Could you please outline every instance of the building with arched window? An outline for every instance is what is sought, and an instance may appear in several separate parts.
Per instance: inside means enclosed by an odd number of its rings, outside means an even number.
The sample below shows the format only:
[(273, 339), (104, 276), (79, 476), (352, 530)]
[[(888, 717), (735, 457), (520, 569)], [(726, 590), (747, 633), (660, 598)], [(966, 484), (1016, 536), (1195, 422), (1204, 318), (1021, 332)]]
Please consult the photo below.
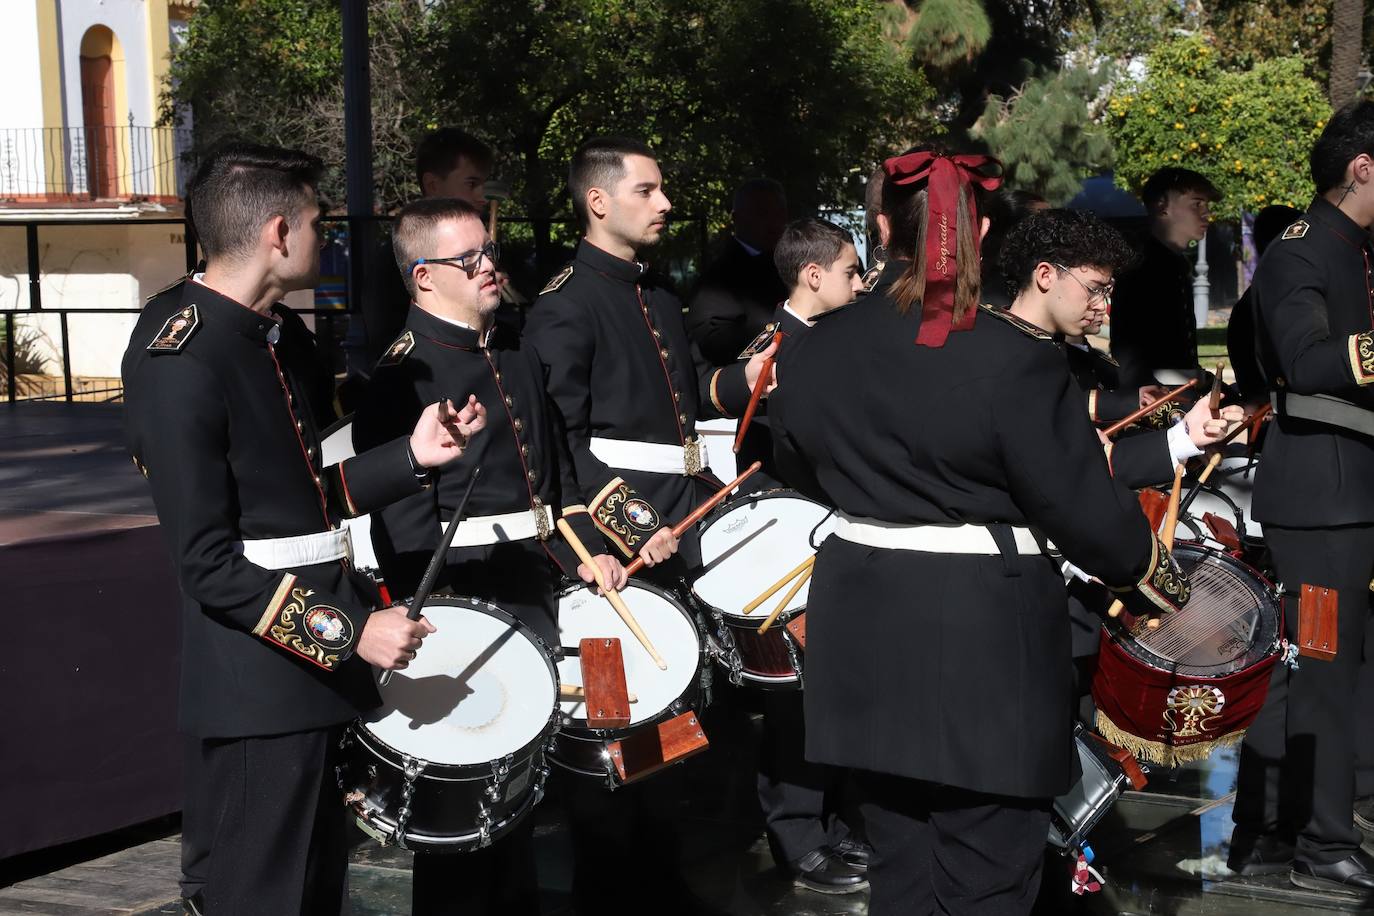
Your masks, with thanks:
[(10, 328), (28, 356), (29, 393), (38, 396), (64, 377), (96, 380), (93, 389), (118, 376), (119, 357), (136, 316), (100, 310), (139, 308), (145, 298), (185, 272), (187, 258), (183, 226), (160, 221), (183, 216), (182, 196), (189, 169), (182, 155), (189, 145), (189, 112), (176, 126), (158, 122), (173, 48), (181, 41), (198, 0), (4, 0), (0, 30), (0, 189), (0, 341)]

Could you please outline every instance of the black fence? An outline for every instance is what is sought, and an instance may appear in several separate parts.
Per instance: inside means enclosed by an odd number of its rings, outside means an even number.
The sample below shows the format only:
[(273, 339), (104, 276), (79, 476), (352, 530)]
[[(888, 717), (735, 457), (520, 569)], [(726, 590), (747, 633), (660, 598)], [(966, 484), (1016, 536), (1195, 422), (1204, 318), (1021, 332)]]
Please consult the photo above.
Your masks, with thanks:
[[(198, 260), (198, 249), (191, 229), (182, 218), (155, 219), (71, 219), (0, 221), (0, 228), (24, 229), (26, 254), (28, 307), (0, 310), (0, 385), (7, 403), (31, 401), (117, 400), (122, 394), (122, 385), (73, 387), (71, 316), (140, 314), (141, 308), (44, 307), (42, 291), (41, 234), (46, 229), (67, 226), (118, 226), (122, 228), (168, 225), (182, 227), (186, 271), (193, 270)], [(321, 360), (338, 374), (345, 370), (344, 345), (350, 321), (360, 318), (361, 296), (353, 293), (349, 262), (349, 230), (361, 223), (372, 224), (384, 233), (389, 227), (389, 217), (330, 217), (325, 219), (327, 238), (322, 264), (322, 281), (315, 291), (315, 308), (296, 310), (314, 322)], [(61, 370), (61, 390), (20, 394), (19, 376), (20, 320), (38, 316), (57, 316)], [(685, 291), (707, 257), (709, 242), (708, 220), (701, 217), (679, 217), (671, 222), (669, 235), (656, 253), (655, 265)], [(536, 262), (530, 218), (502, 216), (499, 222), (502, 246), (502, 264), (532, 298), (552, 270)], [(558, 244), (570, 254), (577, 235), (573, 219), (552, 219)]]
[(0, 128), (0, 199), (15, 202), (157, 199), (176, 200), (184, 189), (183, 153), (190, 147), (191, 133), (185, 128), (134, 126), (131, 114), (129, 124), (92, 127)]

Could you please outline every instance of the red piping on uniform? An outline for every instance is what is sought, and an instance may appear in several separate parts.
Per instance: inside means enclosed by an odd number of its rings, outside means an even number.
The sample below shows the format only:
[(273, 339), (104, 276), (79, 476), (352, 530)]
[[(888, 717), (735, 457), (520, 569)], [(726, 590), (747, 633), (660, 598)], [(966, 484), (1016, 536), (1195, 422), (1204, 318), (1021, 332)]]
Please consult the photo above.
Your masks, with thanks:
[(643, 299), (640, 286), (636, 284), (636, 294), (646, 326), (655, 345), (655, 352), (663, 369), (668, 387), (668, 395), (671, 407), (671, 411), (679, 432), (679, 438), (682, 445), (686, 447), (686, 439), (682, 424), (678, 418), (679, 410), (678, 403), (672, 398), (673, 390), (670, 372), (660, 351), (667, 346), (660, 338), (654, 336), (654, 327), (649, 318), (647, 307)]

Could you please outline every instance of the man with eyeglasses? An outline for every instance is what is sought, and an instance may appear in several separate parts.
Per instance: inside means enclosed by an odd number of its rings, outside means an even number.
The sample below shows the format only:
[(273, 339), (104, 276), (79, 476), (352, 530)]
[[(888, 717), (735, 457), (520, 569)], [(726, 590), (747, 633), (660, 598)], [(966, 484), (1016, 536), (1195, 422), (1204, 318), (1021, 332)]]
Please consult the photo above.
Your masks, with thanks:
[[(1032, 214), (1009, 232), (1000, 253), (1000, 268), (1017, 292), (1009, 312), (1024, 321), (1060, 337), (1075, 381), (1088, 394), (1090, 417), (1104, 423), (1103, 414), (1117, 414), (1116, 419), (1134, 409), (1137, 392), (1132, 388), (1115, 395), (1117, 368), (1113, 358), (1095, 348), (1085, 339), (1099, 328), (1111, 299), (1114, 273), (1134, 260), (1135, 255), (1120, 233), (1091, 215), (1082, 211), (1048, 210)], [(1183, 416), (1171, 418), (1165, 427), (1122, 434), (1115, 443), (1104, 442), (1108, 466), (1115, 479), (1135, 490), (1171, 481), (1175, 465), (1202, 454), (1207, 447), (1219, 441), (1244, 415), (1240, 406), (1227, 406), (1217, 418), (1211, 414), (1207, 399), (1201, 399)], [(1088, 694), (1098, 649), (1101, 618), (1112, 598), (1101, 584), (1078, 578), (1070, 582), (1070, 629), (1080, 705)]]
[(1169, 167), (1155, 172), (1140, 192), (1150, 223), (1139, 262), (1119, 276), (1111, 308), (1111, 352), (1120, 364), (1122, 386), (1137, 387), (1156, 383), (1155, 373), (1161, 370), (1198, 371), (1197, 325), (1193, 307), (1193, 263), (1187, 251), (1205, 237), (1210, 221), (1210, 208), (1221, 196), (1213, 184), (1201, 174), (1187, 169)]
[[(482, 470), (435, 589), (491, 601), (529, 626), (547, 645), (559, 646), (555, 598), (563, 572), (592, 582), (592, 570), (579, 566), (553, 532), (556, 519), (564, 516), (594, 552), (602, 540), (579, 495), (556, 409), (549, 400), (538, 354), (513, 327), (494, 319), (500, 300), (496, 279), (498, 249), (488, 236), (479, 211), (461, 199), (425, 199), (408, 204), (395, 219), (393, 239), (396, 261), (413, 299), (404, 330), (379, 362), (366, 399), (354, 418), (354, 442), (359, 450), (393, 437), (425, 404), (449, 391), (475, 392), (483, 404), (496, 405), (488, 412), (487, 444), (436, 475), (434, 492), (398, 502), (373, 517), (373, 541), (386, 580), (397, 596), (412, 594), (476, 467)], [(529, 818), (490, 848), (453, 857), (416, 853), (412, 914), (487, 913), (515, 916), (539, 912), (533, 850), (533, 820)], [(624, 567), (603, 551), (596, 559), (609, 583), (623, 585)]]

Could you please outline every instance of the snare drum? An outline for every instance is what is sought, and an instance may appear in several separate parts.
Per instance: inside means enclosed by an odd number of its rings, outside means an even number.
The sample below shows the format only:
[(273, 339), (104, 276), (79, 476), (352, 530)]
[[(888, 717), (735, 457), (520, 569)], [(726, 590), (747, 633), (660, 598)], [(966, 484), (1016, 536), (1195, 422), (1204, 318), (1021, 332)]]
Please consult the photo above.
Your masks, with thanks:
[(635, 736), (652, 732), (685, 715), (680, 727), (696, 730), (702, 748), (706, 745), (693, 711), (699, 699), (703, 649), (700, 635), (691, 614), (665, 590), (647, 582), (632, 580), (619, 593), (657, 651), (667, 663), (667, 670), (660, 670), (606, 599), (598, 595), (594, 586), (578, 585), (565, 590), (558, 599), (558, 622), (564, 657), (557, 664), (562, 684), (583, 686), (578, 646), (583, 639), (617, 638), (620, 642), (627, 688), (632, 695), (630, 725), (620, 728), (589, 728), (584, 703), (580, 698), (561, 701), (562, 727), (550, 750), (550, 758), (561, 767), (580, 774), (605, 779), (609, 787), (616, 788), (690, 755), (661, 760), (646, 766), (625, 759), (624, 746)]
[(1104, 625), (1092, 691), (1097, 710), (1097, 728), (1108, 740), (1149, 761), (1172, 766), (1209, 755), (1214, 748), (1239, 741), (1264, 704), (1273, 665), (1278, 659), (1283, 627), (1279, 600), (1271, 585), (1252, 568), (1228, 554), (1203, 545), (1179, 541), (1172, 554), (1191, 581), (1191, 597), (1181, 611), (1165, 615), (1157, 629), (1147, 629), (1125, 615)]
[(758, 630), (790, 589), (790, 583), (746, 617), (742, 609), (808, 557), (835, 526), (834, 516), (826, 507), (791, 490), (777, 489), (732, 500), (703, 520), (700, 531), (703, 570), (692, 585), (693, 598), (709, 612), (718, 649), (716, 657), (736, 686), (743, 683), (771, 689), (799, 689), (802, 685), (802, 653), (785, 624), (805, 610), (810, 582), (803, 584), (765, 635)]
[(379, 686), (383, 705), (353, 724), (343, 739), (344, 761), (339, 769), (339, 784), (360, 828), (380, 842), (428, 852), (456, 852), (485, 847), (508, 831), (541, 800), (546, 776), (545, 750), (558, 728), (558, 679), (552, 652), (528, 627), (492, 604), (470, 598), (432, 596), (423, 612), (436, 627), (406, 669), (396, 671), (386, 686)]

